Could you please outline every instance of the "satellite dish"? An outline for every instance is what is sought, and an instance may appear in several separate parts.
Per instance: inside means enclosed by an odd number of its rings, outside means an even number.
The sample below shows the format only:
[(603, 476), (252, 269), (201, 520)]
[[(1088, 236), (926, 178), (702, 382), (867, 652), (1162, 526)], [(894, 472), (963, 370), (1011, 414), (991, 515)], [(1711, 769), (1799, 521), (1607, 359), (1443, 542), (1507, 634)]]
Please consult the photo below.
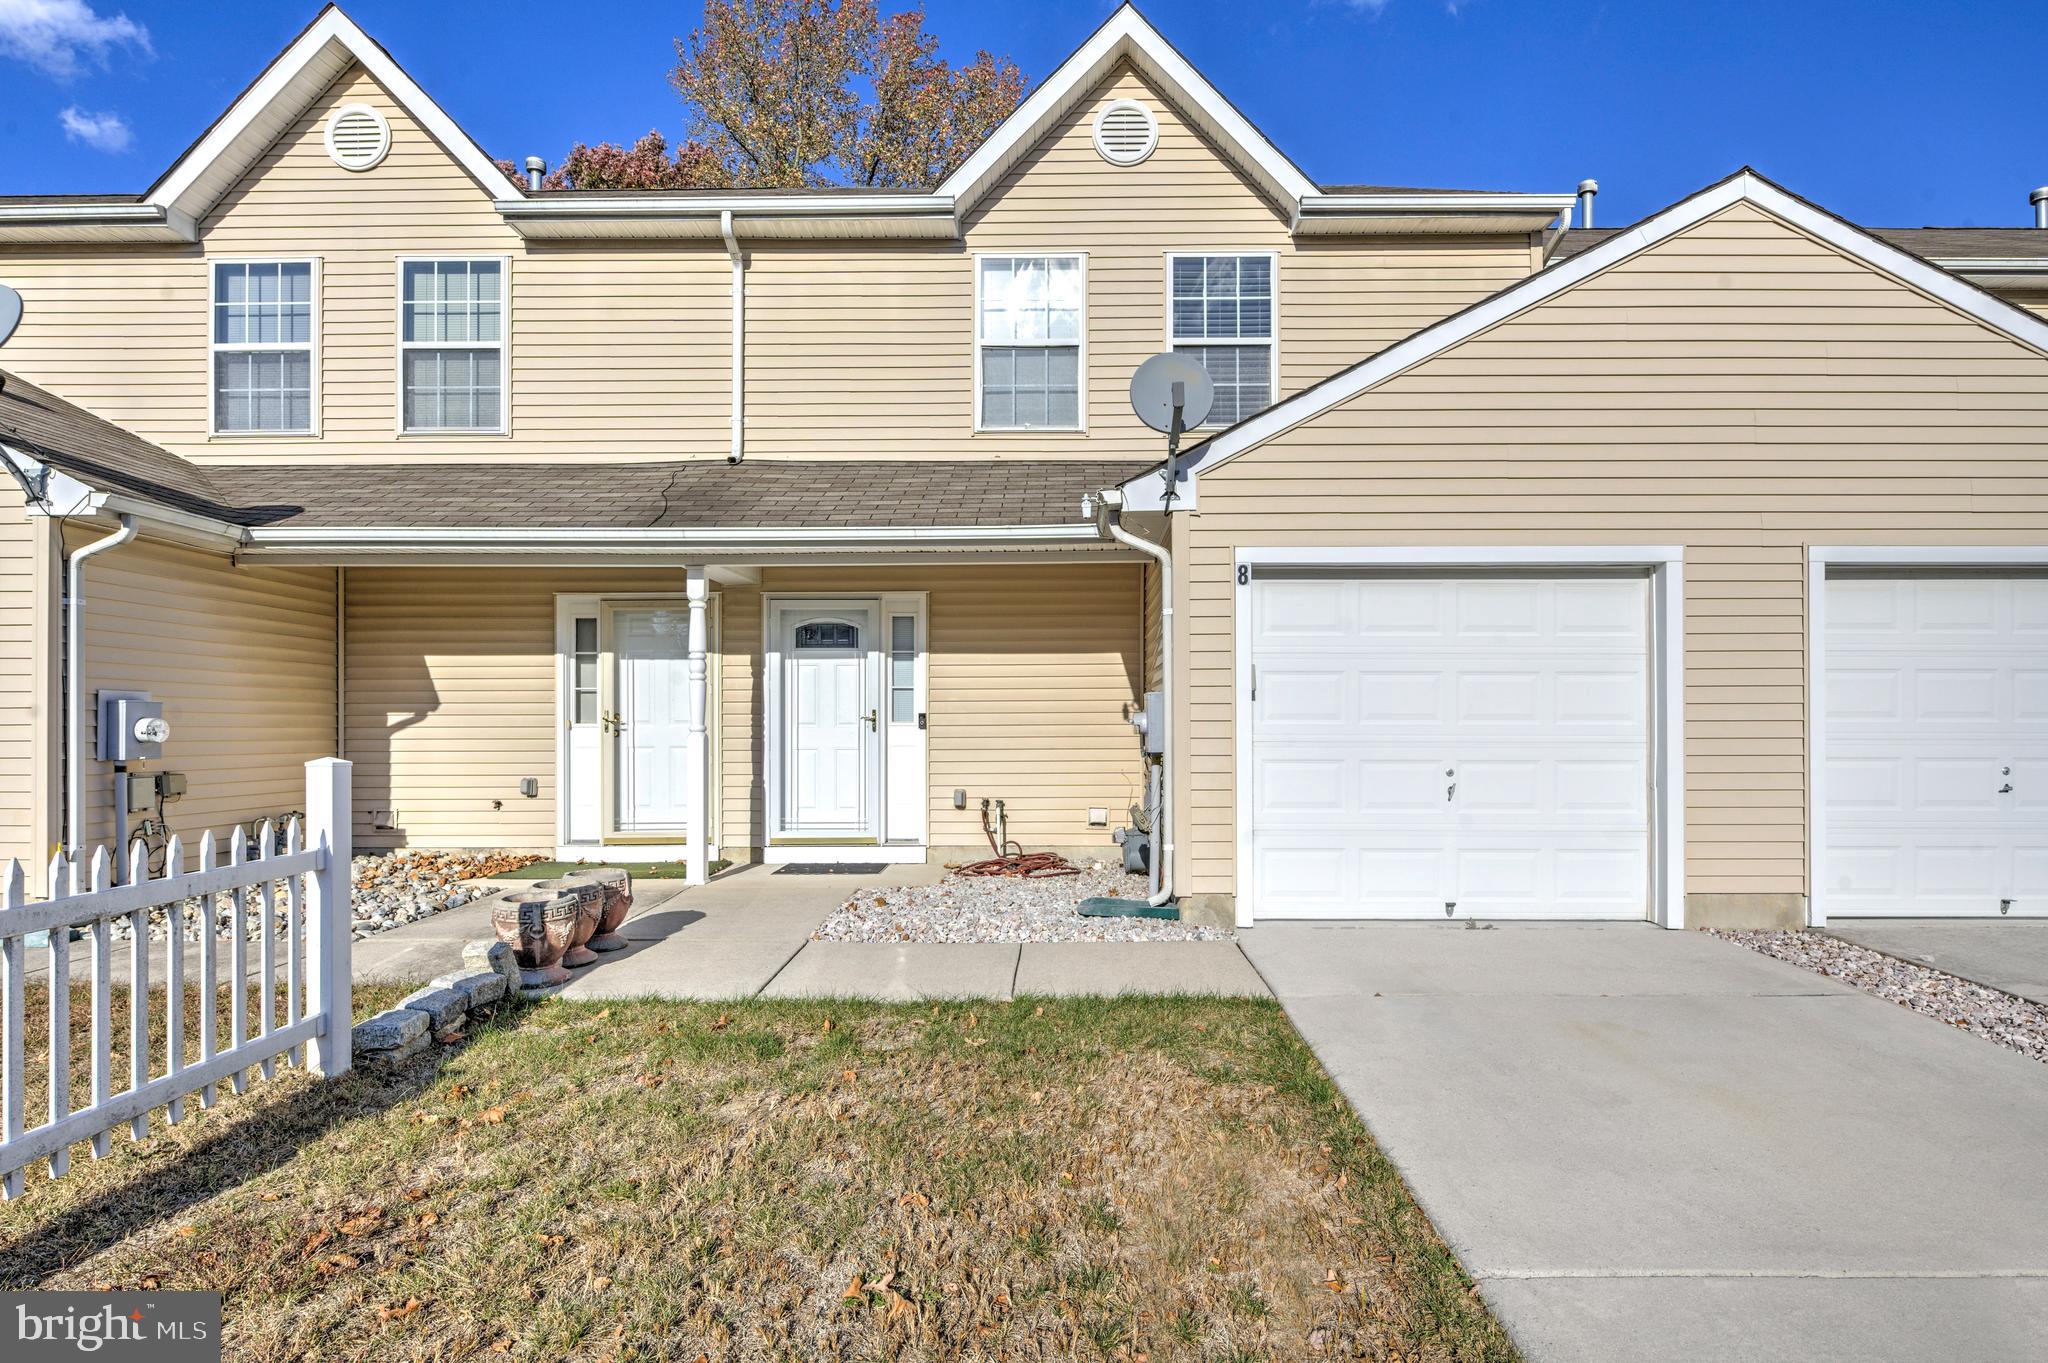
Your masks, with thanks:
[[(1207, 420), (1214, 402), (1214, 383), (1200, 364), (1184, 354), (1168, 352), (1153, 356), (1136, 369), (1129, 393), (1133, 410), (1146, 425), (1177, 438), (1180, 433)], [(1175, 405), (1180, 407), (1178, 427), (1175, 423)], [(1180, 389), (1176, 404), (1176, 385)]]
[(0, 344), (4, 344), (16, 328), (22, 316), (22, 299), (17, 291), (6, 285), (0, 283)]

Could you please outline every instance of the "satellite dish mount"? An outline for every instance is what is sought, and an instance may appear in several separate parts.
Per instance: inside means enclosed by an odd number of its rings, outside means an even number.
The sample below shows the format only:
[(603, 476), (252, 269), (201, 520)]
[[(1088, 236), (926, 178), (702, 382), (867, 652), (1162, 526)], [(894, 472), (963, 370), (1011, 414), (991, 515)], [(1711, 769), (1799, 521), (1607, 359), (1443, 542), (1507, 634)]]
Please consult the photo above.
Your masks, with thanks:
[(1181, 438), (1189, 428), (1200, 426), (1208, 417), (1214, 404), (1214, 383), (1205, 369), (1187, 355), (1167, 351), (1148, 360), (1134, 373), (1130, 393), (1133, 410), (1147, 425), (1168, 435), (1167, 455), (1163, 471), (1164, 485), (1163, 500), (1170, 504), (1177, 492), (1177, 458)]

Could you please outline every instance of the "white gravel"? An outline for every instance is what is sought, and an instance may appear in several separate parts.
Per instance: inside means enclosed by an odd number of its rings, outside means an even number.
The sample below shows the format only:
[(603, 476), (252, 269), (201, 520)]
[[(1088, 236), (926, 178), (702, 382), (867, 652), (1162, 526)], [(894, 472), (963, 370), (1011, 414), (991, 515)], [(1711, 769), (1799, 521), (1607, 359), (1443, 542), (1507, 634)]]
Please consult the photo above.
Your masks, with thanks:
[[(415, 850), (355, 857), (352, 861), (352, 938), (356, 940), (432, 916), (493, 892), (491, 885), (465, 883), (486, 875), (509, 874), (518, 864), (530, 864), (539, 858), (514, 854)], [(254, 943), (261, 932), (262, 909), (259, 893), (254, 886), (244, 893), (245, 934)], [(211, 897), (215, 934), (224, 937), (233, 929), (232, 897), (224, 893)], [(201, 900), (184, 901), (183, 938), (195, 942), (201, 934)], [(168, 931), (168, 910), (161, 906), (151, 910), (150, 940), (163, 941)], [(280, 935), (284, 930), (288, 905), (282, 884), (274, 887), (275, 919)], [(129, 918), (112, 919), (112, 937), (124, 941), (133, 936)]]
[(936, 884), (917, 886), (878, 886), (859, 889), (812, 934), (815, 939), (863, 942), (994, 943), (1054, 942), (1225, 941), (1235, 936), (1229, 929), (1191, 926), (1176, 921), (1126, 918), (1083, 918), (1076, 909), (1081, 898), (1100, 895), (1144, 900), (1149, 892), (1145, 876), (1093, 867), (1076, 876), (1035, 878), (949, 876)]
[(1796, 931), (1710, 930), (1712, 935), (1840, 981), (2048, 1063), (2048, 1008), (1937, 970), (1901, 960), (1820, 932)]

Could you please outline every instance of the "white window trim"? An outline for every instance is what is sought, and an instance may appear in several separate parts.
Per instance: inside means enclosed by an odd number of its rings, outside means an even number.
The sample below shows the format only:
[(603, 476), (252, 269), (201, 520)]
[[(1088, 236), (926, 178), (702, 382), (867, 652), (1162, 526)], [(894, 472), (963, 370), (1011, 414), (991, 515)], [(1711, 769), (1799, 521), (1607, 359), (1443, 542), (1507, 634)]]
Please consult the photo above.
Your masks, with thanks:
[(1685, 927), (1686, 869), (1684, 553), (1682, 546), (1619, 546), (1460, 546), (1240, 547), (1235, 550), (1232, 569), (1234, 619), (1233, 764), (1235, 831), (1234, 882), (1236, 926), (1254, 927), (1256, 891), (1251, 868), (1252, 792), (1249, 777), (1253, 735), (1250, 709), (1252, 633), (1250, 603), (1251, 584), (1260, 568), (1501, 568), (1526, 569), (1607, 567), (1644, 569), (1650, 573), (1651, 631), (1648, 642), (1654, 702), (1650, 737), (1655, 801), (1651, 814), (1651, 922), (1673, 930)]
[[(1164, 312), (1164, 348), (1169, 352), (1182, 345), (1249, 345), (1264, 344), (1269, 347), (1269, 389), (1267, 401), (1259, 410), (1264, 411), (1278, 401), (1280, 353), (1280, 255), (1276, 250), (1215, 248), (1207, 250), (1169, 250), (1164, 253), (1163, 304)], [(1178, 338), (1174, 335), (1173, 296), (1173, 265), (1177, 259), (1203, 259), (1225, 257), (1264, 257), (1269, 263), (1271, 322), (1268, 338), (1263, 341), (1238, 339), (1225, 341), (1208, 339)], [(1192, 429), (1220, 429), (1231, 423), (1213, 422)]]
[[(207, 428), (209, 439), (232, 440), (266, 440), (319, 438), (322, 426), (321, 393), (322, 257), (238, 255), (206, 257), (207, 297), (205, 326), (208, 345)], [(308, 343), (310, 395), (309, 426), (304, 430), (285, 431), (221, 430), (218, 426), (218, 358), (223, 351), (284, 351), (301, 349), (299, 345), (254, 345), (217, 342), (218, 267), (224, 265), (309, 265), (310, 327)]]
[[(394, 262), (394, 428), (397, 436), (410, 440), (441, 438), (503, 437), (510, 433), (512, 298), (513, 283), (510, 256), (487, 253), (450, 252), (399, 256)], [(409, 264), (453, 262), (498, 262), (501, 271), (500, 338), (497, 347), (500, 357), (500, 397), (498, 421), (494, 427), (458, 428), (409, 428), (405, 423), (404, 388), (404, 359), (408, 349), (484, 349), (489, 347), (476, 343), (410, 342), (404, 341), (404, 271)]]
[(1827, 648), (1826, 586), (1830, 567), (1960, 567), (2034, 569), (2048, 567), (2048, 546), (1808, 546), (1807, 627), (1808, 766), (1807, 771), (1807, 925), (1820, 928), (1827, 925), (1826, 716)]
[[(1023, 436), (1087, 434), (1089, 427), (1089, 361), (1088, 252), (1084, 250), (1019, 250), (976, 252), (971, 255), (973, 303), (972, 329), (973, 373), (973, 432), (977, 434)], [(983, 422), (983, 388), (982, 291), (980, 283), (984, 260), (1073, 260), (1079, 263), (1081, 275), (1081, 315), (1077, 345), (1077, 424), (1072, 427), (989, 427)], [(1041, 343), (1010, 342), (1005, 345), (1032, 345)], [(1063, 342), (1044, 342), (1046, 346), (1067, 344)]]

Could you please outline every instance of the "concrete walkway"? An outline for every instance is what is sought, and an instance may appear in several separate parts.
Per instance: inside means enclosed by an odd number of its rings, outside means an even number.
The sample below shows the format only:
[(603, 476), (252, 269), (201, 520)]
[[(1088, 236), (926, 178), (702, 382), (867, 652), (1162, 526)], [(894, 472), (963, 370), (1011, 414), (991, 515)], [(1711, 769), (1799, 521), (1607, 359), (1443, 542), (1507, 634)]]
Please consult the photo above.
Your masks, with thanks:
[(2048, 1005), (2048, 919), (1831, 919), (1826, 931), (1845, 940)]
[(1390, 923), (1331, 926), (1290, 923), (1249, 929), (1242, 944), (1532, 1362), (2003, 1359), (2038, 1356), (2048, 1316), (2048, 1069), (2007, 1050), (1827, 979), (1706, 936), (1637, 925), (1526, 925), (1484, 930)]
[[(875, 944), (811, 940), (810, 934), (858, 887), (877, 883), (877, 874), (776, 874), (772, 868), (751, 866), (729, 872), (692, 891), (675, 881), (637, 881), (635, 907), (622, 932), (633, 945), (579, 971), (560, 993), (569, 999), (656, 996), (692, 999), (858, 997), (900, 1001), (949, 998), (1007, 999), (1023, 994), (1201, 993), (1257, 997), (1268, 991), (1233, 942), (1002, 944)], [(459, 967), (463, 944), (491, 936), (487, 903), (480, 901), (355, 943), (355, 974), (363, 980), (419, 981)], [(886, 878), (893, 884), (931, 883), (945, 874), (939, 865), (890, 867)]]

